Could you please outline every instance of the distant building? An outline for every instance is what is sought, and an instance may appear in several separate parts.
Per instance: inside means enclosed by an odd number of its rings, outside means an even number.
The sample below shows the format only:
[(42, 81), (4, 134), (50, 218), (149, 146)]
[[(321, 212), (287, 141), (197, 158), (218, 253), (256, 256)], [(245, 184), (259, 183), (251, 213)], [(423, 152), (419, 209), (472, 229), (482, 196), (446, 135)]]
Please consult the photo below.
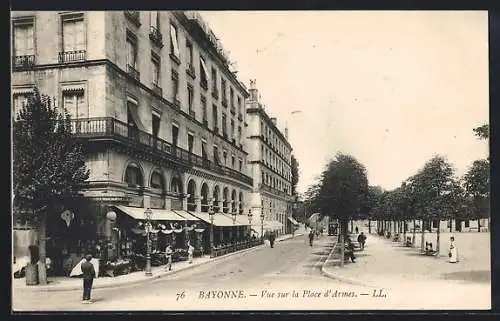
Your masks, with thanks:
[(247, 121), (249, 126), (244, 148), (249, 152), (248, 160), (250, 172), (253, 178), (253, 189), (251, 195), (251, 203), (253, 223), (257, 228), (260, 223), (260, 214), (264, 215), (266, 229), (275, 230), (280, 234), (290, 232), (292, 213), (293, 208), (291, 162), (292, 147), (288, 141), (288, 135), (286, 127), (284, 133), (278, 129), (276, 118), (270, 117), (264, 109), (259, 99), (259, 93), (255, 81), (251, 81), (249, 92), (250, 96), (247, 102)]

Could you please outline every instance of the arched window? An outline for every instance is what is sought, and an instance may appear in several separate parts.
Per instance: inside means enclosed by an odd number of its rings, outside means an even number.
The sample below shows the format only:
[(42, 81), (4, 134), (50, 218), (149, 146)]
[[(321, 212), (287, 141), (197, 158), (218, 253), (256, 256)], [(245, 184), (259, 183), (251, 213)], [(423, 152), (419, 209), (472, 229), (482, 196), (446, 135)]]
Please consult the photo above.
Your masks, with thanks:
[(161, 189), (163, 192), (165, 189), (165, 184), (163, 175), (158, 171), (156, 170), (152, 173), (151, 178), (150, 185), (151, 187), (157, 189)]
[(214, 204), (213, 209), (215, 213), (220, 212), (219, 201), (219, 197), (220, 191), (219, 186), (215, 186), (213, 194), (213, 200)]
[(132, 163), (127, 166), (125, 174), (125, 180), (129, 187), (143, 186), (143, 179), (142, 174), (140, 169), (137, 165)]
[(233, 190), (231, 194), (231, 213), (237, 212), (236, 211), (236, 200), (237, 202), (236, 195), (237, 195), (236, 190)]
[(190, 180), (188, 184), (188, 188), (187, 192), (189, 195), (188, 199), (187, 200), (188, 211), (196, 211), (196, 200), (195, 202), (196, 196), (196, 185), (194, 181), (195, 180)]
[(182, 185), (181, 180), (177, 177), (173, 177), (171, 181), (171, 184), (170, 189), (172, 193), (177, 194), (182, 194)]
[(229, 197), (229, 192), (227, 186), (223, 191), (223, 211), (224, 213), (228, 213), (229, 209), (228, 205)]
[(243, 211), (244, 205), (243, 207), (244, 203), (243, 194), (241, 191), (239, 194), (239, 214), (244, 214)]
[(208, 212), (209, 208), (208, 199), (209, 195), (209, 191), (208, 186), (206, 183), (203, 183), (201, 189), (201, 212)]

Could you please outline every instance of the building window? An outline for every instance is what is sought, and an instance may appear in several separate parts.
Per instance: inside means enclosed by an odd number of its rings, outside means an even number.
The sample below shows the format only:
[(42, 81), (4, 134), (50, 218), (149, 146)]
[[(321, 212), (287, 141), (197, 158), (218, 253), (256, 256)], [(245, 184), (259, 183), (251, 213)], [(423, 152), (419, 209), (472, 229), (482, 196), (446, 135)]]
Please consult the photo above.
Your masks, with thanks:
[(220, 165), (219, 153), (217, 145), (215, 145), (213, 146), (214, 162), (215, 164)]
[(150, 40), (160, 48), (164, 47), (163, 46), (163, 42), (162, 35), (160, 31), (160, 21), (159, 12), (157, 11), (151, 11), (150, 14), (150, 30), (149, 34)]
[(173, 124), (172, 125), (172, 144), (175, 148), (176, 147), (178, 146), (178, 142), (179, 128), (177, 125)]
[(126, 183), (127, 183), (129, 187), (143, 186), (143, 179), (141, 171), (135, 164), (129, 164), (126, 170), (125, 177)]
[(139, 78), (139, 74), (137, 66), (137, 40), (133, 34), (131, 33), (127, 33), (127, 38), (126, 42), (127, 46), (127, 71), (133, 78), (137, 79)]
[(208, 87), (208, 73), (206, 65), (204, 58), (200, 56), (200, 86), (206, 90)]
[(194, 137), (193, 133), (188, 133), (188, 151), (191, 153), (193, 153), (194, 143)]
[(71, 119), (75, 119), (84, 118), (87, 116), (86, 114), (85, 97), (83, 89), (71, 90), (63, 90), (62, 95), (62, 101), (63, 107), (69, 114)]
[(226, 167), (227, 163), (227, 152), (225, 149), (223, 152), (223, 165), (225, 165)]
[(202, 157), (204, 160), (208, 159), (207, 148), (207, 143), (205, 139), (202, 139), (201, 142), (201, 153)]
[(152, 116), (152, 133), (153, 137), (158, 137), (159, 135), (159, 130), (161, 122), (160, 121), (160, 115), (156, 113), (153, 113)]
[(226, 117), (225, 113), (222, 113), (222, 126), (223, 136), (227, 138), (227, 126)]
[(195, 116), (195, 114), (193, 106), (193, 87), (189, 85), (187, 86), (188, 98), (188, 107), (189, 115), (194, 118)]
[(234, 121), (235, 120), (231, 119), (230, 124), (230, 135), (231, 139), (234, 139), (235, 133), (235, 126)]
[(187, 59), (188, 67), (187, 71), (189, 75), (193, 78), (195, 78), (195, 72), (193, 62), (193, 47), (191, 42), (187, 40), (186, 41), (186, 45)]
[(176, 71), (172, 70), (172, 77), (171, 75), (172, 83), (172, 99), (175, 104), (179, 105), (180, 103), (178, 100), (178, 99), (179, 81), (178, 75)]
[(230, 87), (230, 104), (231, 108), (234, 108), (234, 91), (232, 87)]
[(241, 159), (239, 159), (239, 171), (242, 172), (243, 168), (243, 160)]
[(216, 105), (214, 105), (212, 106), (212, 110), (213, 128), (214, 132), (218, 132), (218, 110)]
[(17, 116), (19, 112), (28, 102), (29, 97), (33, 95), (33, 93), (31, 92), (24, 91), (21, 93), (14, 93), (13, 96), (14, 116), (17, 118)]
[(226, 88), (226, 82), (222, 77), (221, 82), (221, 87), (222, 103), (226, 105), (227, 105), (227, 101)]
[(217, 79), (217, 72), (215, 68), (213, 66), (211, 69), (212, 93), (212, 96), (217, 99), (218, 97)]
[(177, 29), (172, 23), (170, 26), (170, 54), (174, 55), (177, 59), (180, 59), (179, 49), (178, 42), (177, 33)]
[(15, 21), (13, 25), (13, 31), (14, 63), (14, 67), (26, 67), (34, 65), (35, 54), (34, 49), (34, 22), (33, 18), (28, 18), (30, 19), (26, 19)]
[(71, 14), (62, 16), (62, 47), (63, 51), (59, 54), (59, 62), (66, 62), (84, 60), (86, 52), (85, 31), (84, 23), (83, 14)]
[(151, 176), (151, 180), (150, 184), (152, 188), (158, 189), (165, 190), (165, 185), (163, 176), (160, 172), (156, 171), (154, 171)]
[(154, 88), (162, 89), (161, 88), (160, 84), (161, 78), (160, 59), (156, 55), (152, 55), (151, 64), (152, 62), (152, 83)]
[(233, 169), (236, 168), (236, 161), (234, 153), (232, 156), (232, 160), (231, 161), (232, 167)]
[(241, 126), (238, 126), (238, 136), (237, 138), (239, 143), (241, 144), (242, 136), (242, 130)]
[(204, 124), (205, 125), (207, 126), (208, 125), (207, 114), (207, 109), (206, 98), (204, 96), (200, 96), (201, 105), (202, 111), (202, 120)]

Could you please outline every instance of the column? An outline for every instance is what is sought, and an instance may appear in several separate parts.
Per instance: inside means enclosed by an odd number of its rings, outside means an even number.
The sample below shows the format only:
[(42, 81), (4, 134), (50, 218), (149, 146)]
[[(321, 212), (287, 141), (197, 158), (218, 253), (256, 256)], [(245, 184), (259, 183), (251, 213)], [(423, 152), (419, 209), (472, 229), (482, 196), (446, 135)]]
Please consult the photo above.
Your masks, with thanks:
[(196, 199), (195, 197), (196, 210), (197, 212), (201, 212), (201, 199), (202, 198), (198, 197)]

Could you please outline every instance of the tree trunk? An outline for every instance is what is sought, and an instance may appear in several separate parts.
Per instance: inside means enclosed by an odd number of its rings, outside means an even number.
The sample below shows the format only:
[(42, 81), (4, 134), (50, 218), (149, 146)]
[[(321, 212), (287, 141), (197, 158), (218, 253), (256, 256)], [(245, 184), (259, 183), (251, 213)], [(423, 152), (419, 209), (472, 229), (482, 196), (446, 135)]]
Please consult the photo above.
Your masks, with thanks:
[(371, 222), (369, 218), (368, 223), (368, 234), (371, 234)]
[(396, 222), (398, 221), (394, 220), (393, 221), (393, 232), (394, 230), (393, 238), (397, 233), (397, 226)]
[(415, 245), (416, 233), (416, 219), (413, 219), (413, 228), (412, 243), (412, 247), (416, 246)]
[(340, 234), (340, 267), (343, 268), (344, 266), (344, 259), (345, 247), (344, 236), (344, 232), (343, 230)]
[(404, 220), (403, 223), (403, 242), (406, 243), (406, 238), (407, 226), (406, 222), (408, 221)]
[(481, 225), (480, 224), (480, 218), (478, 218), (478, 232), (480, 232)]
[(45, 209), (41, 214), (39, 225), (39, 254), (38, 271), (39, 285), (47, 285), (47, 274), (45, 262), (46, 260), (46, 224), (47, 214)]
[(450, 227), (449, 228), (449, 232), (452, 233), (453, 221), (453, 219), (450, 219), (449, 221)]
[(354, 224), (352, 218), (350, 224), (351, 222), (350, 231), (351, 234), (354, 233)]
[(438, 218), (438, 223), (436, 239), (436, 249), (437, 255), (439, 255), (440, 249), (440, 224), (441, 220), (442, 219)]
[(424, 220), (421, 220), (422, 225), (421, 230), (421, 250), (423, 253), (424, 249), (424, 242), (425, 228), (423, 226)]

